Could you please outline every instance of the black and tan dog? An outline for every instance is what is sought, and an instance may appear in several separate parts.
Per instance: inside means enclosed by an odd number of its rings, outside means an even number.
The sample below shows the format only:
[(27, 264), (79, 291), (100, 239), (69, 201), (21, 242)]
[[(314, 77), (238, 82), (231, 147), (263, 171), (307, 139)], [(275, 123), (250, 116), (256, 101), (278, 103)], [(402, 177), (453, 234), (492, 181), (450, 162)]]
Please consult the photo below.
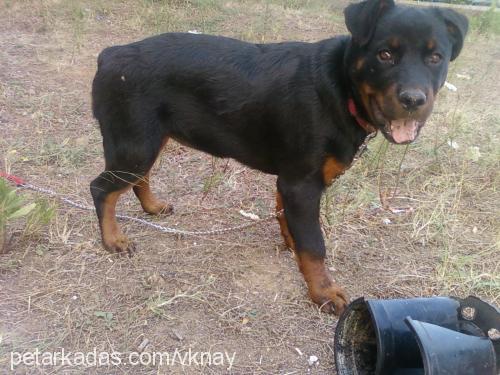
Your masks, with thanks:
[(404, 144), (414, 141), (431, 112), (436, 94), (445, 81), (449, 61), (455, 60), (461, 49), (468, 25), (465, 17), (451, 10), (434, 8), (420, 9), (395, 5), (392, 0), (369, 0), (346, 7), (344, 19), (351, 34), (313, 43), (292, 42), (272, 44), (252, 44), (224, 37), (175, 33), (165, 34), (127, 45), (107, 48), (99, 55), (97, 72), (93, 84), (93, 110), (102, 131), (106, 168), (90, 185), (99, 220), (104, 246), (112, 252), (130, 252), (134, 247), (119, 229), (115, 216), (115, 207), (120, 195), (132, 187), (145, 211), (152, 214), (169, 213), (173, 207), (153, 197), (149, 184), (149, 171), (169, 138), (219, 157), (231, 157), (248, 166), (277, 176), (277, 209), (284, 212), (279, 221), (286, 244), (293, 249), (313, 301), (327, 310), (340, 313), (348, 301), (346, 294), (333, 280), (325, 266), (325, 246), (319, 222), (320, 197), (326, 186), (349, 166), (358, 149), (369, 133), (380, 130), (390, 142)]

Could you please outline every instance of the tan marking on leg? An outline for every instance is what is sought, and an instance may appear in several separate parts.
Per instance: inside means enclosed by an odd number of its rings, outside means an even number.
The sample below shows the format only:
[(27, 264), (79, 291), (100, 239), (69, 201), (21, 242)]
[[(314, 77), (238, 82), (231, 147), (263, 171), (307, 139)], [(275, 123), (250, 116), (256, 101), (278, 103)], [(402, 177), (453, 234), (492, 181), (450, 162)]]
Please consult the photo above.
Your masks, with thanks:
[(338, 161), (332, 156), (328, 156), (325, 161), (322, 169), (323, 175), (323, 179), (324, 183), (328, 186), (332, 184), (333, 180), (340, 175), (346, 170), (346, 166), (342, 163)]
[(149, 173), (141, 179), (133, 188), (135, 193), (139, 200), (144, 211), (150, 214), (156, 215), (161, 214), (170, 214), (173, 210), (173, 206), (164, 202), (160, 200), (155, 197), (151, 190), (149, 181), (150, 173)]
[[(173, 206), (161, 200), (157, 199), (151, 190), (150, 185), (150, 170), (133, 188), (134, 192), (139, 200), (144, 211), (150, 214), (154, 215), (165, 214), (169, 214), (173, 212)], [(165, 137), (162, 142), (158, 155), (160, 154), (167, 143), (169, 138)]]
[(325, 311), (339, 315), (342, 313), (349, 302), (349, 298), (343, 289), (333, 281), (332, 277), (326, 268), (325, 262), (323, 258), (316, 258), (305, 252), (297, 253), (297, 261), (299, 268), (303, 275), (308, 287), (310, 296), (313, 301)]
[[(282, 236), (287, 247), (291, 249), (291, 250), (295, 250), (295, 244), (292, 236), (289, 230), (286, 218), (283, 211), (277, 218), (280, 226)], [(283, 210), (283, 203), (281, 194), (277, 191), (276, 200), (276, 212), (278, 213)]]
[(103, 244), (108, 251), (113, 252), (128, 252), (129, 254), (134, 250), (134, 246), (121, 231), (116, 220), (116, 204), (121, 194), (128, 190), (130, 187), (123, 188), (125, 189), (109, 193), (102, 204), (102, 216), (100, 224)]

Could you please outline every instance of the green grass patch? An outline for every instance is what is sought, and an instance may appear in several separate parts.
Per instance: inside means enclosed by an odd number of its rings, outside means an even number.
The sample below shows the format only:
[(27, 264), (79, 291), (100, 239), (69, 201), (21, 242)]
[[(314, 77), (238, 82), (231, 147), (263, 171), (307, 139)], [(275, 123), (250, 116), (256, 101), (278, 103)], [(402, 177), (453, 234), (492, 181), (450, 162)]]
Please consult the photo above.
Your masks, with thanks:
[(500, 296), (500, 273), (499, 264), (490, 260), (495, 258), (495, 252), (500, 251), (498, 246), (492, 249), (467, 255), (461, 254), (456, 254), (453, 250), (445, 252), (442, 257), (440, 266), (438, 268), (439, 281), (443, 290), (452, 294), (469, 295), (467, 294), (478, 295), (486, 294), (496, 296)]
[(500, 35), (500, 13), (493, 8), (489, 9), (489, 10), (470, 17), (470, 25), (472, 30), (474, 30), (480, 34), (489, 34)]
[(55, 207), (51, 202), (44, 200), (38, 200), (34, 202), (28, 203), (24, 197), (15, 189), (11, 187), (2, 179), (0, 179), (0, 254), (4, 250), (7, 240), (9, 227), (17, 224), (22, 226), (21, 232), (25, 236), (31, 236), (40, 233), (41, 229), (50, 223), (55, 214)]

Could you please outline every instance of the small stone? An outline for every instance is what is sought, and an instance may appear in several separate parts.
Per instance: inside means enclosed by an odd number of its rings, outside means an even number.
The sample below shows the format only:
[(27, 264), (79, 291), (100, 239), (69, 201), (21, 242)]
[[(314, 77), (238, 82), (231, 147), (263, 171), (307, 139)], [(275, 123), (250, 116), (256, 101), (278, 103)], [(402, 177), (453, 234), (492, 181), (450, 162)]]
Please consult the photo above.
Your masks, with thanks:
[(149, 340), (146, 338), (144, 338), (140, 345), (137, 348), (139, 352), (141, 352), (146, 348), (149, 343)]
[(182, 341), (183, 340), (183, 336), (177, 331), (178, 330), (172, 329), (172, 332), (173, 338), (179, 341)]
[(309, 367), (310, 366), (312, 366), (318, 363), (319, 360), (317, 356), (313, 355), (311, 355), (308, 360)]

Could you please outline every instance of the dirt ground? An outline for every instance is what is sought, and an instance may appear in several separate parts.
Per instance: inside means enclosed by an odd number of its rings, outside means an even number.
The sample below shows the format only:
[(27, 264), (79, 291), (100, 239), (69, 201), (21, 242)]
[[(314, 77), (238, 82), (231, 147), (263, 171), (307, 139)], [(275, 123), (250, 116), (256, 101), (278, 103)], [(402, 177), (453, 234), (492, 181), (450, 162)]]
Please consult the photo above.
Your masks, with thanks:
[[(17, 366), (12, 373), (25, 374), (308, 374), (334, 374), (333, 346), (336, 318), (322, 313), (308, 300), (306, 289), (291, 253), (284, 249), (277, 224), (273, 221), (224, 235), (175, 237), (131, 222), (121, 222), (126, 234), (137, 243), (139, 251), (133, 258), (110, 256), (101, 247), (95, 215), (28, 191), (21, 191), (27, 201), (43, 198), (58, 208), (50, 225), (33, 233), (23, 233), (21, 222), (9, 225), (9, 241), (0, 257), (0, 373), (10, 373), (11, 353), (58, 351), (141, 353), (203, 351), (235, 353), (234, 363), (161, 366)], [(448, 79), (458, 90), (443, 89), (432, 117), (418, 142), (406, 148), (389, 145), (378, 136), (362, 159), (327, 191), (323, 200), (322, 221), (329, 252), (328, 261), (337, 281), (354, 297), (397, 297), (474, 294), (498, 305), (500, 301), (499, 163), (500, 106), (499, 102), (500, 42), (480, 14), (470, 14), (474, 21), (461, 58), (451, 65)], [(133, 41), (159, 32), (196, 30), (259, 42), (290, 40), (314, 41), (345, 32), (341, 10), (348, 1), (247, 0), (243, 1), (189, 0), (154, 1), (54, 0), (1, 1), (0, 7), (0, 169), (21, 177), (35, 185), (48, 188), (83, 204), (91, 204), (88, 183), (104, 169), (100, 134), (91, 113), (89, 93), (97, 54), (106, 46)], [(171, 142), (155, 167), (152, 189), (175, 206), (175, 215), (156, 219), (143, 214), (133, 194), (126, 194), (119, 203), (119, 212), (178, 229), (199, 230), (232, 227), (249, 221), (238, 212), (242, 210), (264, 217), (274, 209), (275, 178), (249, 169), (233, 161), (216, 159)], [(307, 362), (311, 355), (319, 359), (312, 365)]]

